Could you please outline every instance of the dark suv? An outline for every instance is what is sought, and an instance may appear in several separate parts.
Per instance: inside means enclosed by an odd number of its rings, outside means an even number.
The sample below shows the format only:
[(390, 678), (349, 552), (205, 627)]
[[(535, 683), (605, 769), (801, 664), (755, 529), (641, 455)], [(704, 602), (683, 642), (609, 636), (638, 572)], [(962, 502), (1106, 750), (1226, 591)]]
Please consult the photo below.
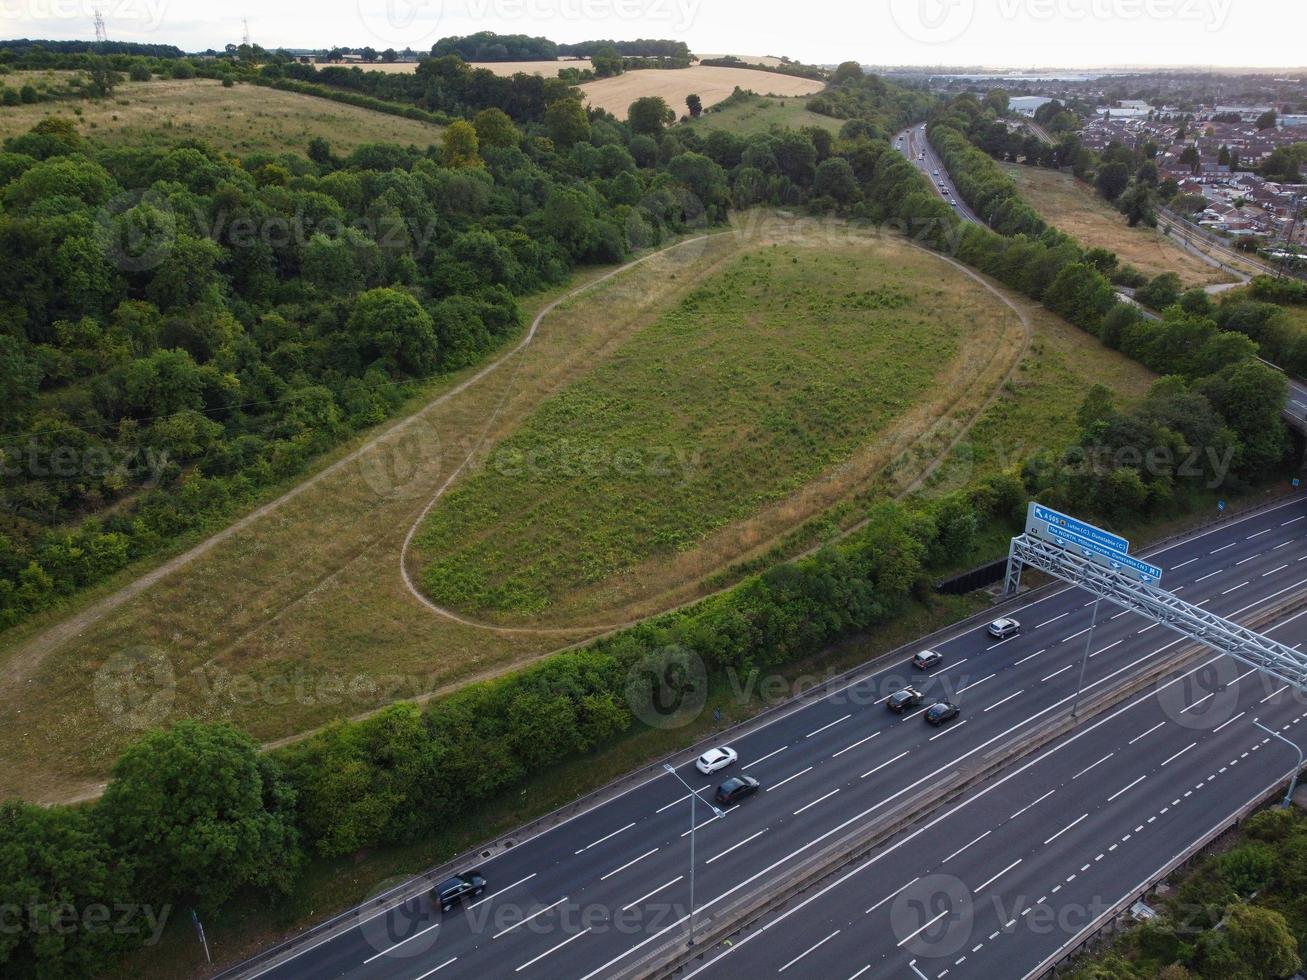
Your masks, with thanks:
[(448, 912), (454, 905), (462, 902), (465, 897), (482, 895), (486, 887), (486, 881), (479, 870), (473, 870), (450, 878), (436, 886), (430, 892), (431, 900), (440, 907), (442, 912)]
[(890, 711), (901, 714), (909, 709), (923, 703), (924, 695), (914, 688), (909, 686), (891, 695), (886, 702), (887, 707)]
[(718, 804), (727, 805), (736, 803), (758, 791), (760, 784), (756, 779), (748, 776), (736, 776), (723, 782), (716, 791), (715, 799)]

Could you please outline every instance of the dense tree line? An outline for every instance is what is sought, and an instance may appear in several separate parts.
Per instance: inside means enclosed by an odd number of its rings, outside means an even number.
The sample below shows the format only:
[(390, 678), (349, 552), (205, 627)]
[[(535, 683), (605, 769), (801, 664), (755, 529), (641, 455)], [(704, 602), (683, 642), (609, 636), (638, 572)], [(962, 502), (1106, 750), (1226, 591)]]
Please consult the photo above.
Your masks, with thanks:
[(431, 56), (437, 58), (447, 55), (456, 55), (468, 62), (550, 61), (558, 59), (559, 45), (545, 37), (532, 37), (520, 34), (500, 35), (490, 31), (482, 31), (466, 36), (452, 36), (439, 39), (431, 46)]
[(0, 64), (10, 63), (22, 59), (25, 67), (63, 67), (56, 56), (73, 54), (126, 55), (152, 58), (175, 59), (184, 57), (184, 52), (174, 45), (116, 41), (6, 39), (0, 42)]

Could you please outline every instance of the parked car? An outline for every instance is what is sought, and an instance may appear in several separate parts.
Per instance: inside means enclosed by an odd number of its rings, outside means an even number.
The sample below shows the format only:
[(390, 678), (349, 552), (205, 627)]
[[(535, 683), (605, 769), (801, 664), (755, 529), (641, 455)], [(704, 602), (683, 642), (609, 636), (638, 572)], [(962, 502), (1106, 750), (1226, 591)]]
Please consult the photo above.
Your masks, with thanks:
[(700, 756), (695, 765), (700, 773), (707, 775), (725, 768), (735, 763), (738, 759), (737, 752), (728, 746), (722, 746), (711, 749)]
[(924, 717), (927, 723), (938, 726), (957, 717), (960, 710), (956, 704), (944, 700), (933, 705), (925, 712)]
[(943, 655), (937, 651), (929, 649), (924, 649), (915, 654), (911, 661), (913, 667), (924, 670), (932, 668), (941, 663), (943, 659)]
[(1020, 633), (1022, 625), (1016, 620), (1009, 617), (1002, 617), (991, 622), (987, 627), (987, 631), (991, 637), (998, 639), (1006, 639)]
[(924, 695), (913, 687), (909, 686), (892, 694), (886, 702), (888, 710), (901, 714), (907, 710), (922, 703), (924, 699)]
[(755, 793), (760, 789), (760, 783), (755, 779), (748, 776), (736, 776), (727, 780), (718, 787), (715, 796), (716, 803), (723, 805), (734, 804)]
[(468, 896), (480, 896), (485, 890), (487, 882), (479, 870), (473, 870), (450, 878), (434, 887), (430, 893), (431, 900), (441, 908), (442, 913), (448, 913), (453, 906), (460, 903)]

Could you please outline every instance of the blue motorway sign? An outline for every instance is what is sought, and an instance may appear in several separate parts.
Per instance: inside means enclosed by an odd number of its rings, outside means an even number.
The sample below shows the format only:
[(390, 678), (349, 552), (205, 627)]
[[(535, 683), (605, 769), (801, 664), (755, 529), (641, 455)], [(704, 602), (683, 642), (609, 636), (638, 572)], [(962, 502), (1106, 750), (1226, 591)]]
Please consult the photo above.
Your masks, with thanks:
[(1029, 534), (1033, 520), (1047, 524), (1050, 532), (1065, 531), (1093, 541), (1103, 548), (1123, 554), (1129, 551), (1129, 542), (1125, 539), (1095, 526), (1081, 521), (1039, 504), (1032, 502), (1028, 506), (1027, 529)]
[(1104, 548), (1089, 539), (1073, 533), (1050, 527), (1049, 532), (1055, 542), (1062, 546), (1072, 545), (1080, 549), (1085, 556), (1106, 564), (1114, 570), (1134, 572), (1132, 576), (1145, 584), (1156, 584), (1162, 574), (1162, 569), (1127, 555)]

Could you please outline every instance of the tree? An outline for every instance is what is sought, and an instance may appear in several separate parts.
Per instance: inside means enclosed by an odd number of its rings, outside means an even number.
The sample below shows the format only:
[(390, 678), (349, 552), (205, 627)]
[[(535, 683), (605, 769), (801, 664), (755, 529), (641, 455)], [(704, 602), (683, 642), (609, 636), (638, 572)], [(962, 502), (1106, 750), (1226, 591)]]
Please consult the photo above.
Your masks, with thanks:
[(622, 57), (612, 45), (604, 45), (593, 52), (590, 59), (592, 68), (596, 77), (601, 78), (613, 77), (622, 74), (624, 67)]
[(93, 94), (101, 98), (109, 97), (120, 80), (120, 75), (113, 69), (109, 59), (99, 55), (86, 55), (86, 68), (90, 83), (90, 88)]
[(521, 135), (508, 114), (498, 107), (489, 107), (478, 112), (471, 121), (481, 144), (490, 146), (503, 147), (517, 146), (521, 139)]
[(392, 376), (403, 375), (422, 378), (435, 370), (438, 343), (431, 317), (411, 294), (395, 288), (381, 287), (364, 292), (356, 300), (347, 325), (365, 364), (377, 362)]
[(288, 889), (300, 859), (293, 809), (295, 796), (276, 764), (249, 736), (228, 724), (204, 724), (186, 719), (168, 730), (149, 733), (127, 749), (116, 763), (94, 815), (117, 854), (132, 862), (137, 892), (166, 900), (190, 900), (203, 909), (216, 910), (241, 886), (252, 885)]
[(847, 61), (838, 65), (831, 77), (831, 84), (836, 86), (852, 82), (862, 81), (864, 75), (861, 65), (855, 61)]
[(1179, 162), (1190, 167), (1192, 173), (1197, 174), (1201, 166), (1201, 156), (1199, 150), (1194, 145), (1188, 145), (1181, 153), (1179, 157)]
[(661, 96), (647, 96), (635, 100), (628, 109), (628, 121), (633, 133), (657, 137), (662, 134), (666, 126), (675, 121), (675, 113)]
[(1227, 910), (1224, 923), (1229, 944), (1238, 962), (1255, 977), (1273, 980), (1293, 974), (1302, 967), (1297, 942), (1284, 917), (1280, 912), (1258, 906), (1239, 903), (1232, 906)]
[(1268, 180), (1296, 183), (1300, 180), (1299, 159), (1293, 148), (1282, 146), (1273, 150), (1262, 163), (1261, 170), (1262, 176)]
[(1150, 228), (1157, 224), (1155, 209), (1155, 193), (1149, 184), (1137, 180), (1118, 200), (1118, 207), (1125, 216), (1129, 227), (1135, 227), (1142, 223)]
[(1099, 169), (1096, 179), (1096, 186), (1100, 193), (1109, 201), (1116, 201), (1128, 185), (1130, 176), (1129, 168), (1125, 163), (1119, 162), (1103, 164)]
[(1269, 109), (1261, 114), (1257, 119), (1255, 124), (1258, 131), (1276, 128), (1278, 122), (1278, 118), (1274, 109)]
[(686, 103), (689, 113), (692, 118), (697, 118), (702, 114), (703, 108), (701, 97), (697, 94), (692, 93), (686, 96)]
[(545, 114), (545, 124), (551, 139), (561, 149), (567, 149), (579, 142), (589, 141), (591, 131), (590, 123), (584, 107), (579, 99), (567, 98), (558, 100), (548, 105)]
[(842, 206), (850, 204), (861, 198), (861, 191), (852, 167), (847, 160), (841, 157), (830, 157), (817, 166), (814, 184), (814, 192), (818, 195), (830, 197)]
[(444, 132), (441, 154), (441, 161), (443, 165), (452, 169), (481, 166), (482, 162), (478, 154), (478, 134), (473, 125), (463, 120), (457, 120), (449, 125)]

